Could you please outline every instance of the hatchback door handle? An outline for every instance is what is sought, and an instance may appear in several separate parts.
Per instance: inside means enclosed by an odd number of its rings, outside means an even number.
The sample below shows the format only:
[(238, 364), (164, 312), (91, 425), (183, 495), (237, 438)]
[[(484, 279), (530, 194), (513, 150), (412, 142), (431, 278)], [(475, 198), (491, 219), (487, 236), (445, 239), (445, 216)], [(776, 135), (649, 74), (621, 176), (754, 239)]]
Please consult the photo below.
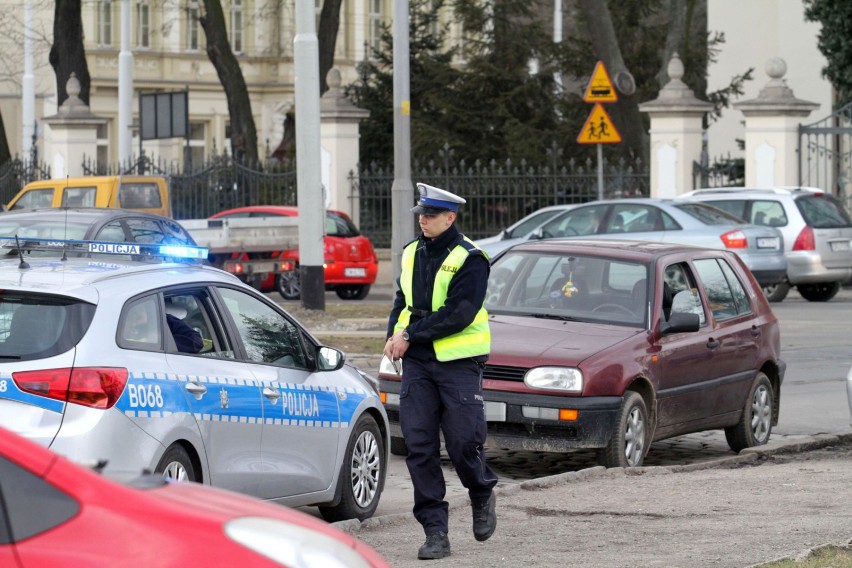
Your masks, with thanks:
[(267, 397), (274, 404), (282, 396), (280, 391), (277, 389), (273, 389), (269, 387), (264, 387), (263, 391), (263, 395)]
[(715, 338), (710, 338), (707, 342), (707, 347), (710, 349), (714, 349), (720, 346), (720, 342), (719, 341), (714, 339)]
[(196, 382), (187, 382), (185, 387), (187, 391), (191, 394), (198, 400), (207, 392), (207, 387), (200, 383)]
[(759, 337), (761, 334), (761, 330), (755, 325), (753, 325), (751, 329), (751, 333), (753, 337)]

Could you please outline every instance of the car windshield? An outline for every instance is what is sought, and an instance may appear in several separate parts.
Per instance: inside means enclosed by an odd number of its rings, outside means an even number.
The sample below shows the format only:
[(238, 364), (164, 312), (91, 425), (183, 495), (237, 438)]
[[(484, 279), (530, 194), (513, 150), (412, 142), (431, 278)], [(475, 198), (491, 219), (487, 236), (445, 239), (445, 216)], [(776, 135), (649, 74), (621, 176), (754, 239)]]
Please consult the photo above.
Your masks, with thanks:
[(600, 256), (573, 254), (569, 252), (560, 254), (511, 250), (494, 262), (488, 284), (486, 307), (490, 313), (531, 317), (607, 323), (635, 327), (646, 327), (649, 299), (647, 288), (648, 269), (645, 264)]
[(796, 203), (803, 217), (808, 225), (814, 228), (840, 228), (852, 226), (852, 221), (840, 202), (832, 196), (825, 194), (808, 196), (797, 199)]
[[(0, 360), (32, 360), (53, 356), (64, 352), (76, 345), (85, 333), (91, 323), (96, 307), (90, 304), (73, 300), (48, 296), (5, 293), (0, 296)], [(51, 322), (46, 327), (45, 322)]]
[(746, 221), (721, 209), (702, 203), (684, 203), (682, 204), (674, 204), (675, 207), (707, 225), (718, 225), (745, 224)]

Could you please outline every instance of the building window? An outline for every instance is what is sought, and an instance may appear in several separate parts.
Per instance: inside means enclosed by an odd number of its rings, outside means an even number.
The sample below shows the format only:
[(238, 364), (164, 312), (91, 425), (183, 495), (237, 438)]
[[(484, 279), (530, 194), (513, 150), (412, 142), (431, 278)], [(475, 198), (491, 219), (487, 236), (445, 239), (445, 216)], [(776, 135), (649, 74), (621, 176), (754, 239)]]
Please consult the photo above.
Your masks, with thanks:
[(189, 167), (198, 169), (203, 166), (206, 154), (206, 123), (202, 122), (190, 122), (189, 127), (188, 148), (188, 158), (190, 161)]
[(370, 0), (369, 20), (368, 57), (372, 58), (375, 52), (379, 50), (381, 46), (382, 20), (382, 0)]
[(112, 0), (99, 0), (97, 6), (97, 46), (113, 46), (112, 35)]
[(242, 53), (244, 49), (243, 42), (243, 5), (242, 0), (232, 0), (230, 11), (230, 39), (231, 47), (234, 53)]
[(97, 126), (96, 135), (96, 158), (97, 162), (96, 166), (98, 173), (106, 172), (109, 166), (109, 123), (105, 123)]
[(199, 51), (199, 5), (197, 0), (190, 0), (187, 4), (187, 23), (186, 46), (187, 51)]
[(136, 20), (137, 24), (137, 46), (141, 48), (150, 48), (150, 7), (147, 0), (140, 0), (139, 4), (137, 4), (137, 16)]

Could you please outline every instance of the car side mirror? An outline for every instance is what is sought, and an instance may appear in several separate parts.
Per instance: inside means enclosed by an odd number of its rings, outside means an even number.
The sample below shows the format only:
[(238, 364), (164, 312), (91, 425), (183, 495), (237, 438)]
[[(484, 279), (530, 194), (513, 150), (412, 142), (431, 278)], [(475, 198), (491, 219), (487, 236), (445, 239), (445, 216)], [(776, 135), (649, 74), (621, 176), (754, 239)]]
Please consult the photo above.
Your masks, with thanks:
[(668, 320), (661, 323), (661, 334), (666, 335), (675, 333), (692, 332), (697, 332), (700, 327), (700, 320), (699, 315), (694, 313), (678, 312), (673, 311)]
[(508, 228), (505, 228), (501, 230), (500, 235), (500, 239), (498, 240), (505, 240), (509, 238), (510, 238)]
[(316, 360), (317, 364), (317, 369), (320, 371), (332, 371), (340, 369), (343, 366), (345, 359), (343, 352), (334, 348), (326, 346), (319, 346), (317, 349), (317, 356)]
[(530, 236), (530, 240), (540, 240), (544, 238), (543, 233), (544, 233), (543, 229), (540, 228), (532, 232)]

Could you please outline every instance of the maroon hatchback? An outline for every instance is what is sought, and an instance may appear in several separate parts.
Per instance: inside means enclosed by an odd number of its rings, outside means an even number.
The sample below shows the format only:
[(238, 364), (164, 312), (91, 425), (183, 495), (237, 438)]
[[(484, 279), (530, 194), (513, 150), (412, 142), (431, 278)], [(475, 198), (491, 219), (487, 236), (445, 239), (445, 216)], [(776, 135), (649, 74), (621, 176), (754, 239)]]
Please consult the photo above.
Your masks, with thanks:
[[(484, 371), (484, 391), (489, 443), (493, 447), (559, 452), (582, 448), (598, 448), (598, 462), (608, 467), (640, 467), (651, 442), (693, 432), (723, 428), (732, 451), (766, 443), (778, 418), (781, 386), (786, 366), (780, 358), (780, 327), (759, 285), (737, 255), (727, 251), (647, 242), (554, 240), (519, 244), (493, 260), (486, 304), (492, 331), (492, 352)], [(392, 451), (399, 453), (406, 451), (398, 425), (400, 378), (386, 359), (380, 369), (381, 390), (393, 429)]]

